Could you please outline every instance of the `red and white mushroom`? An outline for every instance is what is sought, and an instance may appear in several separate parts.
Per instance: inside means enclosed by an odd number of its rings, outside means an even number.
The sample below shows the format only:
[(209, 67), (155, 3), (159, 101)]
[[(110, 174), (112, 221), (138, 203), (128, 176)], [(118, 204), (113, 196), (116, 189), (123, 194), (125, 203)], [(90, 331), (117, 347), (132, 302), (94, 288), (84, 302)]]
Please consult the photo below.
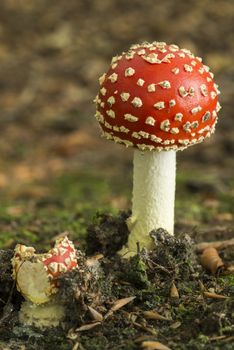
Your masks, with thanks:
[(219, 93), (218, 86), (214, 83), (213, 76), (208, 66), (204, 65), (200, 57), (195, 57), (188, 49), (181, 49), (176, 45), (168, 45), (162, 41), (131, 46), (129, 51), (113, 58), (108, 72), (100, 77), (100, 90), (95, 100), (97, 107), (96, 117), (101, 127), (104, 137), (126, 146), (135, 148), (134, 159), (132, 214), (129, 227), (131, 232), (128, 241), (128, 251), (135, 253), (137, 240), (143, 247), (152, 248), (152, 241), (148, 233), (152, 230), (161, 227), (173, 235), (174, 229), (174, 207), (175, 185), (176, 152), (198, 143), (209, 137), (214, 132), (220, 105), (217, 97)]
[(69, 271), (77, 267), (76, 249), (71, 241), (66, 237), (64, 237), (57, 240), (54, 247), (46, 254), (42, 257), (42, 261), (45, 267), (50, 278), (53, 280), (60, 275)]
[(56, 240), (54, 247), (46, 253), (42, 254), (36, 254), (34, 248), (19, 244), (16, 246), (14, 256), (12, 260), (13, 272), (13, 277), (15, 280), (18, 291), (23, 295), (26, 300), (22, 305), (19, 316), (21, 323), (33, 324), (39, 327), (57, 326), (64, 315), (64, 307), (53, 298), (59, 288), (58, 277), (67, 272), (78, 267), (76, 255), (76, 250), (72, 242), (66, 237), (66, 236)]

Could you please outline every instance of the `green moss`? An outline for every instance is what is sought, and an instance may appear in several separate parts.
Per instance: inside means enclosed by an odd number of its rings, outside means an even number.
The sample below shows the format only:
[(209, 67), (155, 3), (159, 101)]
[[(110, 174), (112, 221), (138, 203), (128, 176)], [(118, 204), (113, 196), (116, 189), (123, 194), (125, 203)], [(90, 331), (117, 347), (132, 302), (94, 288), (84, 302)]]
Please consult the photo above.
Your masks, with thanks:
[(200, 305), (195, 301), (189, 300), (191, 301), (187, 304), (180, 303), (178, 306), (173, 308), (173, 313), (175, 318), (185, 323), (192, 321), (195, 321), (193, 320), (197, 317), (198, 319), (203, 312), (204, 312), (203, 307), (204, 306)]
[[(234, 204), (234, 197), (231, 193), (227, 191), (226, 193), (221, 193), (219, 197), (221, 205), (220, 210), (220, 211), (227, 212), (233, 212)], [(231, 183), (230, 188), (234, 188), (234, 184), (232, 184)]]
[[(234, 199), (231, 191), (222, 191), (222, 187), (219, 180), (216, 175), (211, 173), (207, 174), (203, 174), (202, 178), (200, 177), (200, 173), (192, 172), (186, 170), (182, 172), (180, 170), (177, 174), (177, 192), (175, 205), (176, 213), (175, 217), (179, 220), (186, 219), (187, 222), (191, 221), (192, 222), (196, 221), (202, 223), (209, 223), (216, 219), (218, 214), (225, 212), (232, 213), (234, 205)], [(205, 198), (213, 200), (217, 205), (205, 206), (204, 201)], [(229, 179), (225, 184), (226, 187), (232, 189), (234, 184)]]
[(185, 350), (200, 350), (207, 349), (207, 345), (209, 344), (209, 337), (208, 337), (203, 334), (199, 334), (195, 339), (191, 339), (187, 344), (183, 346), (183, 345), (179, 348), (180, 347), (176, 347), (176, 349)]
[(124, 273), (124, 279), (127, 281), (140, 288), (145, 288), (149, 287), (150, 283), (148, 279), (147, 272), (146, 274), (147, 267), (143, 260), (142, 260), (140, 256), (136, 255), (137, 256), (132, 257), (129, 263), (131, 267)]
[(80, 342), (85, 349), (100, 350), (105, 349), (108, 344), (108, 341), (106, 337), (101, 335), (99, 336), (92, 337), (86, 336), (81, 336), (80, 341)]
[(221, 285), (230, 287), (234, 287), (234, 274), (231, 274), (226, 276), (220, 277), (219, 276), (218, 281)]
[[(48, 249), (53, 238), (61, 232), (68, 231), (75, 244), (83, 248), (85, 247), (86, 231), (97, 212), (117, 212), (110, 204), (112, 197), (123, 193), (130, 199), (131, 181), (123, 182), (124, 174), (114, 179), (114, 183), (106, 181), (105, 174), (98, 176), (83, 172), (62, 175), (45, 184), (49, 188), (49, 192), (43, 196), (29, 198), (25, 196), (9, 197), (4, 199), (0, 208), (0, 220), (1, 224), (0, 247), (13, 246), (19, 242), (24, 244), (33, 245), (38, 249)], [(102, 296), (111, 302), (106, 304), (107, 310), (113, 300), (128, 296), (136, 295), (134, 302), (140, 311), (136, 322), (145, 322), (141, 312), (145, 310), (158, 310), (172, 319), (172, 323), (180, 322), (181, 326), (175, 329), (171, 328), (171, 323), (161, 321), (147, 320), (146, 324), (165, 339), (170, 339), (176, 344), (171, 347), (180, 350), (197, 350), (232, 349), (230, 344), (222, 342), (210, 342), (208, 336), (223, 334), (228, 336), (232, 334), (232, 329), (228, 320), (234, 317), (232, 305), (221, 303), (220, 309), (211, 308), (212, 305), (217, 306), (218, 302), (196, 299), (196, 293), (197, 287), (191, 279), (191, 269), (186, 267), (195, 265), (187, 255), (183, 263), (184, 271), (176, 280), (176, 284), (181, 296), (179, 300), (170, 300), (169, 295), (170, 282), (158, 270), (156, 279), (150, 284), (150, 274), (147, 275), (146, 263), (138, 256), (131, 259), (131, 270), (128, 262), (126, 272), (121, 280), (129, 282), (125, 284), (118, 283), (118, 278), (112, 283), (113, 274), (99, 283)], [(100, 350), (104, 349), (133, 350), (139, 349), (140, 344), (135, 343), (135, 339), (146, 332), (142, 329), (135, 327), (127, 317), (126, 313), (121, 314), (122, 310), (118, 310), (113, 317), (105, 321), (99, 329), (91, 330), (80, 335), (79, 341), (84, 349)], [(179, 175), (178, 180), (176, 204), (176, 220), (197, 221), (203, 224), (213, 220), (217, 213), (229, 211), (233, 202), (228, 193), (224, 195), (217, 194), (216, 199), (222, 202), (217, 208), (207, 208), (204, 204), (203, 193), (188, 193), (186, 182), (191, 178), (189, 174)], [(234, 275), (229, 275), (214, 280), (223, 287), (223, 293), (231, 296), (234, 292)], [(51, 348), (55, 342), (59, 350), (71, 349), (71, 345), (66, 340), (66, 334), (59, 339), (52, 336), (46, 340)], [(213, 315), (223, 311), (227, 312), (228, 318), (219, 326), (218, 318), (212, 319)], [(12, 214), (9, 208), (19, 206), (22, 210), (21, 214)], [(195, 324), (195, 318), (203, 322), (203, 315), (205, 320), (204, 324)], [(93, 222), (100, 226), (100, 220), (97, 215)], [(122, 311), (131, 313), (132, 309), (127, 306)], [(207, 324), (212, 326), (205, 329)], [(120, 182), (125, 183), (122, 188)]]
[(103, 178), (98, 177), (90, 174), (91, 173), (81, 173), (79, 174), (66, 174), (55, 179), (53, 185), (55, 194), (59, 196), (65, 196), (65, 200), (69, 199), (70, 200), (74, 200), (78, 203), (84, 199), (86, 203), (89, 202), (97, 203), (102, 200), (109, 195), (110, 189), (107, 181)]
[[(111, 191), (107, 182), (102, 178), (83, 173), (79, 174), (65, 174), (56, 178), (48, 185), (51, 193), (42, 197), (29, 200), (25, 198), (23, 194), (12, 201), (10, 193), (4, 200), (4, 204), (0, 208), (1, 235), (0, 236), (0, 247), (12, 246), (17, 243), (28, 244), (37, 244), (37, 249), (46, 249), (50, 246), (50, 242), (53, 237), (61, 232), (68, 231), (73, 239), (82, 247), (84, 247), (87, 226), (89, 225), (98, 210), (116, 212), (108, 204)], [(10, 207), (19, 207), (22, 212), (21, 214), (9, 214)]]
[(162, 302), (163, 302), (163, 298), (160, 296), (160, 292), (162, 292), (154, 286), (152, 284), (149, 288), (138, 292), (137, 295), (137, 299), (142, 306), (142, 308), (148, 310), (157, 309)]

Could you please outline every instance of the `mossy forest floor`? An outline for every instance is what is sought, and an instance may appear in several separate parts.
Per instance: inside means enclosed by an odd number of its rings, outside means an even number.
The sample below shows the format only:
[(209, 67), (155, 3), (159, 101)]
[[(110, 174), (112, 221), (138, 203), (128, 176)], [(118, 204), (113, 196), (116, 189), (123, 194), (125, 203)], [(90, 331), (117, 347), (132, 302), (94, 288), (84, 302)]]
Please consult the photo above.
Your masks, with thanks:
[[(0, 15), (0, 109), (1, 113), (0, 144), (0, 350), (86, 350), (119, 349), (123, 350), (148, 349), (145, 342), (157, 341), (173, 350), (230, 350), (234, 348), (234, 276), (213, 276), (201, 268), (185, 233), (196, 242), (221, 240), (234, 238), (234, 195), (233, 118), (234, 100), (232, 96), (233, 86), (233, 24), (234, 20), (233, 1), (179, 1), (167, 0), (159, 2), (151, 0), (141, 1), (104, 0), (86, 1), (68, 0), (34, 1), (2, 0)], [(101, 139), (94, 115), (93, 99), (98, 89), (98, 78), (108, 66), (112, 56), (143, 40), (173, 42), (190, 49), (211, 66), (221, 90), (220, 102), (223, 107), (215, 135), (210, 140), (177, 154), (177, 185), (175, 219), (175, 239), (158, 244), (150, 255), (143, 253), (127, 263), (114, 256), (119, 237), (127, 233), (123, 218), (127, 216), (131, 207), (132, 167), (132, 151)], [(67, 306), (67, 318), (61, 328), (42, 332), (35, 328), (22, 327), (17, 318), (22, 299), (12, 282), (10, 260), (13, 249), (17, 243), (32, 245), (39, 251), (48, 250), (57, 235), (64, 231), (68, 232), (76, 247), (90, 256), (96, 252), (91, 243), (95, 242), (98, 252), (104, 255), (82, 295), (82, 300), (75, 297), (77, 285), (88, 277), (75, 272), (61, 280), (60, 296)], [(104, 318), (92, 328), (80, 331), (80, 327), (94, 322), (88, 306), (96, 310)], [(233, 248), (221, 251), (223, 261), (232, 263), (234, 259)], [(118, 300), (133, 297), (130, 302), (105, 316)], [(203, 291), (214, 292), (227, 297), (219, 300), (205, 297)], [(174, 281), (180, 298), (170, 298), (170, 289)], [(160, 315), (162, 319), (152, 319), (152, 312)], [(87, 259), (81, 255), (81, 264)], [(112, 243), (108, 245), (108, 233)]]
[[(234, 285), (233, 275), (225, 276), (212, 276), (201, 268), (192, 252), (191, 243), (183, 238), (185, 232), (197, 242), (204, 241), (228, 239), (233, 237), (233, 229), (232, 212), (233, 198), (231, 193), (217, 190), (216, 182), (191, 180), (191, 176), (178, 174), (176, 210), (176, 238), (182, 235), (181, 239), (159, 245), (150, 257), (143, 253), (127, 263), (114, 256), (115, 246), (121, 233), (126, 240), (126, 228), (124, 220), (129, 213), (118, 215), (118, 205), (130, 206), (124, 199), (130, 197), (130, 184), (114, 177), (96, 176), (76, 172), (50, 179), (50, 183), (30, 184), (25, 187), (26, 193), (6, 195), (1, 210), (1, 264), (0, 309), (1, 313), (0, 330), (0, 349), (51, 349), (56, 342), (56, 349), (145, 349), (142, 344), (149, 341), (158, 341), (172, 349), (233, 349), (234, 321), (233, 307)], [(17, 315), (22, 299), (16, 290), (10, 276), (10, 259), (12, 255), (12, 248), (19, 242), (37, 247), (38, 251), (49, 248), (56, 235), (67, 230), (77, 247), (83, 251), (87, 250), (89, 256), (97, 252), (105, 254), (100, 261), (99, 271), (83, 293), (83, 300), (76, 299), (77, 285), (80, 285), (80, 274), (71, 274), (61, 281), (61, 298), (67, 305), (67, 319), (62, 328), (42, 332), (35, 328), (22, 326), (18, 323)], [(116, 311), (100, 322), (95, 321), (86, 307), (91, 306), (104, 317), (117, 300), (129, 297), (135, 297), (130, 303)], [(220, 300), (205, 298), (204, 290), (218, 293), (229, 298)], [(234, 259), (233, 249), (225, 249), (222, 254), (224, 261), (231, 263)], [(170, 298), (170, 288), (174, 281), (179, 293), (179, 298)], [(154, 320), (146, 311), (159, 313), (162, 319)], [(79, 331), (79, 328), (93, 322), (97, 323), (93, 328)], [(88, 246), (86, 245), (87, 228), (89, 233)], [(110, 212), (102, 217), (100, 212)], [(46, 194), (40, 195), (46, 187)]]

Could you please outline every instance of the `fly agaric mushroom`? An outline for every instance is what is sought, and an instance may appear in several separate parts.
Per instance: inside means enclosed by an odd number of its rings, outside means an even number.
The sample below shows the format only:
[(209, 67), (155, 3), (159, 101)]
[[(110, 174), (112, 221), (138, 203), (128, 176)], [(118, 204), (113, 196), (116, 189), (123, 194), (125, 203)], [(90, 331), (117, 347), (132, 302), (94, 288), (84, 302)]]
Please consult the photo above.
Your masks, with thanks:
[(175, 186), (176, 152), (203, 141), (214, 133), (217, 120), (217, 113), (221, 108), (217, 98), (219, 91), (208, 66), (204, 65), (200, 57), (195, 57), (188, 49), (181, 49), (176, 45), (168, 45), (163, 42), (155, 42), (134, 45), (130, 47), (129, 51), (113, 58), (108, 72), (100, 77), (100, 90), (95, 100), (97, 107), (96, 117), (101, 127), (104, 137), (129, 147), (134, 147), (134, 165), (133, 186), (132, 215), (128, 223), (130, 231), (127, 247), (129, 252), (136, 253), (136, 242), (140, 243), (142, 247), (151, 248), (153, 243), (148, 233), (154, 229), (161, 227), (167, 230), (172, 235), (174, 231), (174, 206)]
[(65, 236), (56, 240), (55, 245), (48, 253), (42, 254), (36, 254), (34, 247), (29, 247), (19, 244), (16, 246), (14, 256), (12, 260), (13, 270), (13, 277), (15, 280), (18, 291), (24, 296), (26, 300), (22, 305), (19, 315), (20, 322), (25, 324), (32, 325), (32, 324), (40, 328), (57, 326), (64, 316), (64, 306), (56, 300), (56, 296), (55, 295), (58, 290), (59, 285), (57, 279), (60, 275), (77, 268), (76, 250), (72, 242)]

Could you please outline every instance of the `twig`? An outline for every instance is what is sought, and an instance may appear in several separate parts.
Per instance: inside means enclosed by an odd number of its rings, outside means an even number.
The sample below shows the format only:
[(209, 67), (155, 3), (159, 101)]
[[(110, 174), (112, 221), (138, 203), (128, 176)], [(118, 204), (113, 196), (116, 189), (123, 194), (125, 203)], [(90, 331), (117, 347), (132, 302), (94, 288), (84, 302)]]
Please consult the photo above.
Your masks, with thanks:
[(150, 259), (148, 259), (149, 262), (153, 264), (156, 268), (160, 269), (170, 275), (171, 275), (172, 271), (171, 273), (169, 270), (162, 266), (156, 263)]

